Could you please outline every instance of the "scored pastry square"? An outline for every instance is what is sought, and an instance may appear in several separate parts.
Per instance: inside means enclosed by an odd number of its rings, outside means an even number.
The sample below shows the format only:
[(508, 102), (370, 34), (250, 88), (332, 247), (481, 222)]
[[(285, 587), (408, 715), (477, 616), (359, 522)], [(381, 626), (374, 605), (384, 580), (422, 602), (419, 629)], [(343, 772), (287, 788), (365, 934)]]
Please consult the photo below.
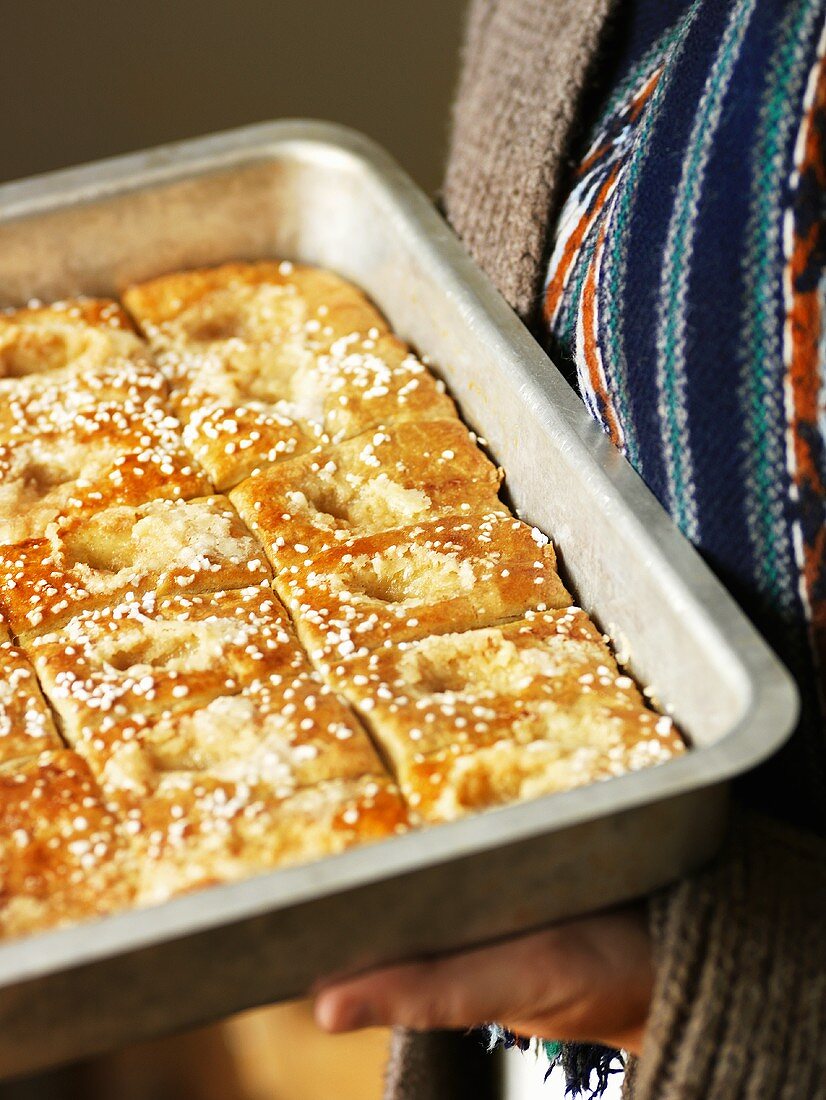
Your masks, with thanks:
[(84, 760), (72, 751), (46, 752), (12, 766), (0, 767), (0, 935), (12, 936), (99, 916), (132, 903), (134, 864), (125, 858), (126, 846), (122, 826)]
[(304, 566), (294, 565), (275, 577), (276, 590), (292, 613), (301, 642), (322, 666), (353, 653), (423, 636), (473, 628), (520, 616), (527, 610), (563, 607), (571, 602), (556, 572), (555, 552), (544, 535), (501, 512), (452, 516), (375, 535), (347, 540)]
[(157, 903), (175, 894), (338, 853), (360, 844), (375, 842), (403, 833), (411, 826), (408, 812), (395, 784), (389, 777), (373, 776), (352, 780), (332, 780), (301, 789), (286, 797), (280, 797), (265, 783), (239, 782), (191, 772), (168, 773), (153, 793), (137, 800), (127, 791), (114, 796), (125, 818), (125, 828), (135, 855), (138, 903)]
[(413, 421), (369, 431), (337, 445), (317, 448), (308, 454), (262, 471), (240, 484), (229, 496), (242, 518), (259, 539), (276, 571), (304, 562), (348, 538), (372, 534), (453, 513), (506, 510), (497, 498), (502, 474), (483, 454), (460, 421), (454, 419), (425, 422)]
[(188, 771), (238, 783), (267, 784), (274, 794), (282, 798), (303, 787), (334, 779), (355, 779), (370, 775), (385, 775), (385, 769), (365, 731), (350, 710), (312, 670), (303, 652), (296, 647), (281, 672), (247, 683), (240, 689), (226, 687), (207, 702), (202, 698), (189, 707), (159, 708), (154, 704), (138, 706), (125, 716), (119, 706), (117, 713), (101, 715), (97, 727), (87, 724), (74, 744), (109, 788), (151, 792), (171, 772)]
[(221, 489), (229, 487), (258, 468), (306, 450), (326, 431), (343, 438), (385, 421), (455, 416), (455, 409), (443, 388), (401, 342), (387, 333), (386, 323), (358, 290), (329, 272), (289, 264), (236, 264), (161, 278), (129, 289), (124, 300), (148, 338), (171, 385), (173, 404), (187, 425), (186, 440)]
[(572, 606), (486, 629), (425, 638), (362, 656), (331, 670), (332, 679), (364, 718), (392, 764), (404, 796), (427, 821), (447, 820), (474, 809), (567, 789), (664, 761), (684, 751), (684, 744), (670, 719), (649, 710), (631, 678), (620, 671), (604, 640), (583, 611)]
[(225, 497), (213, 496), (186, 501), (158, 499), (139, 506), (114, 506), (92, 516), (64, 517), (48, 528), (46, 536), (0, 547), (0, 607), (16, 635), (49, 631), (83, 610), (118, 603), (130, 595), (151, 591), (161, 595), (177, 592), (194, 593), (247, 586), (268, 579), (271, 573), (259, 547)]
[(331, 273), (284, 263), (233, 264), (167, 276), (127, 289), (123, 299), (153, 347), (172, 388), (172, 401), (187, 425), (187, 441), (220, 488), (229, 487), (259, 467), (307, 449), (320, 437), (323, 408), (314, 370), (317, 355), (345, 332), (386, 329), (380, 316), (359, 291)]
[(50, 432), (70, 430), (74, 418), (105, 402), (138, 410), (161, 405), (167, 394), (167, 384), (120, 306), (110, 301), (80, 299), (50, 306), (13, 310), (0, 315), (0, 442), (9, 442)]
[(81, 297), (45, 305), (35, 304), (0, 311), (0, 378), (12, 379), (65, 370), (88, 371), (114, 360), (129, 358), (143, 345), (123, 308), (114, 300)]
[(46, 694), (60, 720), (62, 732), (71, 745), (85, 752), (84, 745), (101, 737), (100, 752), (106, 753), (106, 732), (130, 722), (152, 722), (166, 715), (189, 711), (269, 677), (305, 669), (306, 659), (297, 646), (287, 615), (268, 585), (259, 585), (245, 590), (159, 598), (152, 593), (116, 606), (78, 614), (57, 631), (27, 640), (27, 648)]
[[(355, 333), (388, 332), (385, 320), (372, 303), (354, 285), (330, 271), (286, 261), (265, 261), (249, 263), (237, 262), (166, 275), (129, 287), (122, 296), (125, 307), (158, 349), (201, 349), (201, 355), (226, 360), (238, 374), (246, 356), (260, 346), (262, 357), (278, 355), (280, 346), (287, 359), (306, 347), (313, 355), (328, 349), (339, 338)], [(187, 362), (185, 353), (176, 364), (171, 353), (165, 367), (173, 378), (185, 376), (189, 367), (197, 372), (199, 364)]]
[(41, 692), (33, 667), (24, 651), (13, 643), (4, 624), (0, 620), (0, 766), (50, 750), (63, 748), (63, 744), (55, 727), (51, 712)]
[(0, 444), (0, 543), (7, 544), (45, 535), (47, 527), (62, 515), (91, 514), (115, 504), (140, 504), (156, 498), (183, 499), (210, 494), (212, 486), (184, 446), (177, 421), (156, 407), (141, 410), (104, 403), (74, 416), (66, 426), (31, 436), (21, 433)]

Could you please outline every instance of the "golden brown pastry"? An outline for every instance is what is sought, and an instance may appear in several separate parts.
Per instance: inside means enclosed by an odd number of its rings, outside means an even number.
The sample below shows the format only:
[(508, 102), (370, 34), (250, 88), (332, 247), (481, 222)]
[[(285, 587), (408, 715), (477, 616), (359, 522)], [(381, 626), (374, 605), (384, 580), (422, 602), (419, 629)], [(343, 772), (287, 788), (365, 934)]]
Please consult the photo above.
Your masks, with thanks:
[(167, 384), (151, 358), (144, 342), (138, 337), (119, 304), (106, 300), (83, 299), (46, 306), (0, 312), (0, 439), (7, 442), (12, 438), (68, 429), (77, 414), (94, 410), (98, 405), (117, 405), (133, 410), (160, 406), (167, 396)]
[(116, 408), (100, 407), (90, 413), (75, 417), (70, 428), (0, 443), (0, 545), (45, 535), (48, 526), (64, 515), (91, 515), (114, 504), (137, 505), (157, 498), (186, 499), (211, 493), (211, 484), (185, 448), (174, 421), (158, 409), (137, 413)]
[(113, 503), (139, 504), (157, 497), (184, 498), (210, 493), (211, 485), (184, 446), (178, 422), (163, 408), (167, 385), (120, 307), (112, 301), (86, 300), (54, 306), (23, 309), (0, 315), (0, 544), (45, 535), (46, 527), (63, 513), (94, 512)]
[(307, 450), (328, 433), (343, 437), (389, 420), (454, 415), (453, 404), (429, 373), (398, 340), (387, 334), (386, 323), (358, 290), (329, 272), (285, 263), (236, 264), (167, 276), (127, 289), (123, 299), (147, 338), (171, 386), (173, 408), (186, 423), (185, 440), (219, 489), (226, 489), (259, 468)]
[(315, 662), (324, 665), (367, 649), (391, 645), (414, 638), (489, 625), (523, 614), (527, 610), (566, 607), (571, 601), (556, 572), (554, 548), (538, 532), (512, 517), (497, 512), (463, 514), (345, 541), (303, 566), (294, 565), (275, 579), (277, 590), (293, 617), (299, 637)]
[(155, 351), (158, 360), (172, 387), (172, 402), (186, 423), (186, 441), (220, 489), (227, 488), (260, 467), (308, 449), (322, 436), (323, 402), (314, 384), (317, 357), (337, 338), (353, 331), (386, 329), (381, 317), (358, 291), (331, 274), (286, 263), (235, 264), (167, 276), (127, 289), (123, 299)]
[(241, 588), (269, 578), (270, 570), (261, 551), (225, 497), (214, 496), (187, 501), (155, 500), (137, 507), (113, 506), (93, 516), (66, 517), (49, 526), (46, 536), (0, 547), (0, 609), (17, 635), (51, 630), (84, 611), (121, 602), (124, 598), (148, 592), (164, 595), (179, 592), (196, 593), (224, 588)]
[(212, 403), (192, 413), (183, 431), (184, 440), (191, 453), (209, 474), (217, 489), (224, 491), (255, 471), (304, 452), (325, 438), (321, 426), (311, 421), (295, 419), (293, 410), (279, 403), (269, 404), (249, 402), (242, 404)]
[(362, 726), (332, 689), (310, 668), (301, 650), (295, 649), (295, 664), (262, 680), (256, 679), (239, 690), (229, 690), (186, 709), (135, 708), (128, 717), (105, 720), (93, 734), (88, 729), (77, 746), (112, 787), (149, 790), (169, 771), (207, 772), (215, 778), (266, 785), (281, 798), (298, 789), (336, 778), (353, 779), (384, 774), (385, 769)]
[(281, 347), (286, 357), (299, 345), (308, 344), (313, 352), (328, 350), (331, 344), (345, 335), (388, 332), (384, 318), (360, 290), (333, 272), (288, 261), (264, 261), (253, 263), (234, 262), (207, 268), (169, 274), (126, 289), (122, 297), (127, 310), (145, 331), (162, 333), (170, 343), (214, 345), (237, 339), (249, 344), (273, 344), (276, 355)]
[(333, 344), (329, 352), (319, 357), (313, 373), (308, 381), (323, 393), (324, 429), (334, 442), (360, 433), (371, 427), (413, 420), (439, 420), (455, 416), (456, 410), (444, 387), (406, 345), (392, 335), (345, 337)]
[(410, 828), (408, 812), (395, 784), (385, 776), (323, 782), (282, 798), (266, 785), (218, 779), (206, 773), (169, 773), (151, 795), (136, 799), (125, 791), (114, 796), (130, 840), (138, 903), (154, 903), (184, 891), (338, 853), (353, 846), (394, 836)]
[(331, 273), (287, 263), (242, 263), (160, 277), (126, 291), (125, 302), (147, 342), (116, 302), (85, 299), (0, 314), (0, 689), (0, 934), (17, 935), (324, 855), (511, 800), (568, 788), (668, 759), (684, 748), (670, 721), (650, 711), (583, 611), (571, 606), (548, 538), (512, 517), (498, 496), (502, 476), (459, 420), (444, 388), (357, 289)]
[(534, 614), (504, 625), (458, 634), (444, 634), (374, 651), (331, 669), (331, 676), (338, 689), (350, 699), (390, 759), (405, 799), (427, 821), (449, 820), (473, 810), (571, 788), (662, 762), (685, 750), (672, 721), (649, 710), (632, 679), (620, 672), (602, 637), (581, 609), (571, 608)]
[(106, 756), (109, 731), (131, 721), (153, 721), (204, 706), (221, 695), (231, 695), (252, 684), (279, 674), (292, 674), (306, 667), (306, 660), (296, 646), (288, 617), (267, 584), (236, 591), (174, 596), (160, 600), (154, 593), (109, 607), (77, 614), (59, 630), (28, 639), (27, 647), (46, 694), (60, 720), (62, 733), (71, 745), (86, 753), (85, 743)]
[(71, 751), (59, 750), (0, 767), (0, 935), (11, 936), (99, 916), (129, 904), (134, 894), (133, 881), (137, 871), (133, 861), (125, 860), (126, 843), (119, 817), (109, 808), (104, 795), (83, 759)]
[(464, 425), (453, 419), (422, 422), (412, 421), (372, 430), (334, 446), (320, 447), (303, 456), (265, 470), (242, 482), (229, 496), (244, 521), (261, 542), (276, 571), (310, 561), (329, 548), (350, 538), (376, 534), (444, 516), (507, 510), (498, 498), (501, 473), (472, 441)]
[(68, 742), (90, 762), (95, 773), (109, 788), (151, 791), (168, 771), (210, 772), (215, 778), (266, 784), (281, 798), (298, 788), (335, 778), (350, 779), (383, 774), (385, 770), (365, 732), (352, 713), (315, 672), (293, 634), (288, 617), (267, 585), (244, 590), (162, 600), (154, 597), (75, 617), (61, 631), (34, 639), (29, 648)]

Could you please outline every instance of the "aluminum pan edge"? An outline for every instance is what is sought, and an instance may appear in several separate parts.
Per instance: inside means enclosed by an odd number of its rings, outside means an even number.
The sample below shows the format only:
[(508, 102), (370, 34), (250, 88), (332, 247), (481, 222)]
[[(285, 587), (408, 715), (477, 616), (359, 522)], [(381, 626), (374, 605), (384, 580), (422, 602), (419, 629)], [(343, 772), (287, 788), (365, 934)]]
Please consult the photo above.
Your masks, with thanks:
[(552, 795), (350, 852), (317, 863), (282, 870), (165, 903), (0, 946), (0, 985), (8, 985), (65, 966), (73, 967), (266, 912), (270, 910), (492, 848), (714, 784), (759, 762), (783, 743), (796, 715), (796, 692), (791, 679), (689, 545), (676, 534), (648, 490), (590, 420), (581, 404), (486, 278), (478, 271), (433, 209), (393, 161), (369, 140), (342, 128), (319, 123), (283, 122), (264, 124), (0, 186), (0, 220), (9, 221), (191, 177), (289, 155), (317, 163), (334, 163), (371, 176), (387, 193), (386, 207), (400, 236), (411, 239), (470, 327), (510, 362), (523, 397), (555, 436), (573, 437), (587, 447), (596, 460), (588, 476), (603, 481), (612, 524), (627, 527), (629, 539), (642, 532), (657, 551), (651, 563), (671, 583), (690, 586), (709, 610), (701, 615), (698, 602), (686, 603), (695, 631), (704, 632), (712, 649), (736, 649), (744, 706), (738, 722), (722, 740), (665, 765), (564, 794)]

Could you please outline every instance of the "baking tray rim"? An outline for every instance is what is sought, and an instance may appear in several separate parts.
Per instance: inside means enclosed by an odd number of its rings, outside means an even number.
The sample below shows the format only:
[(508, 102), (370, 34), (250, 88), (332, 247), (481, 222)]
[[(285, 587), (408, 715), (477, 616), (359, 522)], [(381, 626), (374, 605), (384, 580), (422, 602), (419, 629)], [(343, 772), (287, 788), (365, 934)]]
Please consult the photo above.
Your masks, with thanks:
[[(370, 176), (395, 206), (400, 226), (417, 235), (432, 265), (445, 275), (462, 311), (476, 311), (487, 334), (503, 346), (520, 369), (520, 393), (530, 393), (550, 424), (562, 422), (586, 441), (620, 511), (614, 510), (613, 521), (631, 522), (657, 550), (656, 567), (668, 572), (689, 595), (688, 608), (716, 641), (731, 652), (741, 700), (741, 715), (721, 739), (664, 764), (584, 787), (486, 811), (302, 865), (265, 872), (240, 881), (218, 884), (182, 897), (0, 944), (0, 988), (188, 936), (429, 867), (570, 827), (721, 783), (768, 758), (787, 739), (799, 711), (795, 682), (720, 583), (670, 521), (638, 476), (611, 446), (538, 345), (420, 191), (387, 152), (370, 139), (341, 125), (307, 120), (280, 120), (190, 139), (0, 185), (0, 224), (24, 219), (185, 180), (265, 163), (291, 153), (334, 161)], [(550, 408), (548, 383), (565, 408)]]

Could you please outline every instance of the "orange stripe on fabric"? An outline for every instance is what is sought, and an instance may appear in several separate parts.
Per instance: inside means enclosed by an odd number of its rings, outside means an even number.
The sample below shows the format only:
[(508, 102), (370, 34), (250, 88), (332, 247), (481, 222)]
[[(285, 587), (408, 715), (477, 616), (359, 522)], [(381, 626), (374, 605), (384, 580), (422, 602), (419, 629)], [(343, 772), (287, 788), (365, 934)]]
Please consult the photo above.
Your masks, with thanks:
[[(804, 236), (796, 233), (789, 261), (788, 273), (791, 284), (791, 300), (787, 320), (787, 337), (790, 347), (787, 386), (791, 398), (790, 421), (794, 463), (793, 475), (798, 488), (800, 507), (805, 508), (807, 500), (826, 496), (826, 486), (811, 442), (819, 437), (818, 409), (820, 394), (819, 350), (824, 327), (823, 304), (817, 287), (810, 278), (803, 281), (802, 276), (819, 262), (814, 255), (818, 242), (818, 225), (812, 225)], [(826, 574), (826, 530), (822, 525), (809, 541), (802, 540), (804, 585), (811, 616), (812, 643), (821, 670), (826, 670), (826, 599), (822, 591), (822, 582)], [(824, 147), (822, 121), (826, 118), (826, 69), (821, 55), (814, 97), (806, 114), (801, 132), (804, 139), (798, 169), (801, 175), (813, 178), (821, 192), (826, 191), (826, 151)]]
[(612, 441), (616, 446), (621, 447), (624, 437), (609, 395), (598, 343), (597, 316), (597, 274), (604, 246), (606, 231), (603, 225), (599, 234), (594, 255), (589, 266), (584, 285), (580, 304), (582, 332), (582, 353), (592, 389), (597, 398), (603, 419)]
[[(640, 90), (629, 103), (625, 125), (633, 125), (638, 119), (644, 107), (653, 93), (658, 83), (664, 67), (660, 66), (650, 76)], [(577, 168), (577, 176), (582, 177), (597, 163), (601, 160), (612, 146), (613, 141), (606, 141), (590, 151)]]
[(552, 327), (564, 292), (567, 281), (581, 246), (588, 232), (600, 214), (607, 198), (616, 181), (621, 167), (618, 163), (612, 169), (589, 208), (585, 210), (569, 237), (553, 277), (547, 287), (544, 301), (543, 312), (546, 323)]

